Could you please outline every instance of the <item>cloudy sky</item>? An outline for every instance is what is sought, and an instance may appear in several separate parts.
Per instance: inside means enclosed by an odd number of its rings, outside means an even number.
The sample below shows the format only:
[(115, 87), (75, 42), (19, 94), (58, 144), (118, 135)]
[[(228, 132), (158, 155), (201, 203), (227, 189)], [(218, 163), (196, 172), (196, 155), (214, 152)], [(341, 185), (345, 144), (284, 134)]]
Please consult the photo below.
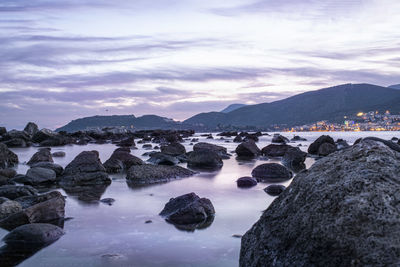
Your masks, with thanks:
[(400, 0), (233, 0), (227, 1), (199, 0), (0, 0), (0, 125), (20, 129), (29, 121), (35, 121), (42, 127), (55, 128), (79, 117), (112, 114), (156, 114), (180, 120), (185, 119), (199, 112), (219, 110), (232, 103), (245, 103), (250, 104), (274, 101), (302, 92), (344, 83), (371, 83), (385, 86), (400, 83)]

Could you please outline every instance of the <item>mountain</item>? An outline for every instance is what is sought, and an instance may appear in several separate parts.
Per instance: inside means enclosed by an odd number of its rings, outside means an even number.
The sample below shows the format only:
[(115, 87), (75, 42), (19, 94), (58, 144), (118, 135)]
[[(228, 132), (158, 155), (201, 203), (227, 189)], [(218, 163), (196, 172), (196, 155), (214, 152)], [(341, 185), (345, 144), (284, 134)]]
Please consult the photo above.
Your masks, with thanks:
[(224, 113), (228, 113), (242, 107), (247, 106), (244, 104), (232, 104), (230, 105), (221, 111), (219, 112)]
[(400, 89), (400, 84), (395, 84), (397, 85), (393, 85), (389, 86), (389, 88), (398, 89)]
[(149, 129), (186, 129), (190, 128), (190, 127), (179, 122), (174, 121), (170, 119), (154, 115), (145, 115), (140, 117), (136, 117), (133, 115), (114, 115), (110, 116), (96, 116), (88, 117), (77, 119), (72, 121), (66, 125), (55, 130), (58, 131), (62, 131), (73, 132), (86, 129), (93, 128), (99, 128), (117, 126), (123, 126), (128, 128), (132, 128), (136, 130)]
[(283, 100), (242, 107), (228, 113), (214, 112), (198, 114), (184, 121), (185, 124), (201, 125), (211, 129), (234, 127), (244, 127), (248, 126), (263, 129), (273, 129), (274, 125), (290, 127), (326, 120), (332, 122), (342, 122), (345, 116), (354, 115), (361, 111), (365, 112), (375, 110), (382, 112), (389, 110), (394, 114), (400, 112), (400, 90), (368, 84), (345, 84), (337, 86), (304, 93), (293, 96)]

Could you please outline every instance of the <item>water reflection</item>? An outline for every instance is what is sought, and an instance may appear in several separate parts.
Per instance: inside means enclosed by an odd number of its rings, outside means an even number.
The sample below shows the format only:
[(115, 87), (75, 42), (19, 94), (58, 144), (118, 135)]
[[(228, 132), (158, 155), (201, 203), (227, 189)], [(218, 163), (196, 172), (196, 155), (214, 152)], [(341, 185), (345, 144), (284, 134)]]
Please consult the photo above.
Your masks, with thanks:
[(167, 220), (167, 219), (165, 220), (166, 222), (175, 226), (175, 228), (181, 231), (188, 232), (193, 232), (196, 230), (200, 230), (208, 228), (212, 224), (214, 220), (214, 216), (208, 216), (205, 221), (195, 224), (186, 224), (184, 225), (176, 224)]
[(62, 188), (67, 194), (68, 195), (73, 197), (79, 200), (81, 203), (86, 204), (98, 204), (102, 196), (105, 192), (107, 188), (110, 185), (106, 185), (102, 184), (101, 185), (79, 186), (62, 186)]

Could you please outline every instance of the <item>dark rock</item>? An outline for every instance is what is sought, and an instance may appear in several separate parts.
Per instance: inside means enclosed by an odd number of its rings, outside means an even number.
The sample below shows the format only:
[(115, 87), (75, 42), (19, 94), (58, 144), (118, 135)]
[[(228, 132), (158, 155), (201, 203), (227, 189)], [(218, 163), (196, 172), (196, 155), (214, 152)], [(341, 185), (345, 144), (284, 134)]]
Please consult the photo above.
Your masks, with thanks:
[(8, 168), (6, 169), (0, 169), (0, 176), (2, 176), (8, 178), (12, 178), (16, 176), (17, 174), (17, 172), (13, 169)]
[(45, 140), (39, 143), (40, 147), (44, 147), (63, 146), (68, 144), (72, 144), (76, 142), (73, 138), (68, 137), (59, 135), (58, 134)]
[(5, 141), (13, 139), (21, 139), (25, 141), (26, 142), (30, 141), (31, 138), (27, 132), (23, 131), (12, 130), (8, 132), (3, 137), (3, 138)]
[(112, 180), (107, 176), (106, 170), (102, 164), (99, 158), (99, 153), (96, 151), (83, 151), (70, 163), (66, 166), (60, 182), (61, 186), (83, 186), (87, 185), (110, 184)]
[(238, 132), (237, 131), (234, 131), (230, 132), (222, 132), (216, 135), (219, 136), (223, 136), (228, 137), (237, 136), (238, 134)]
[(307, 141), (307, 139), (305, 138), (303, 138), (299, 136), (295, 136), (290, 140), (293, 141)]
[(216, 152), (221, 158), (225, 158), (229, 157), (227, 153), (227, 149), (224, 147), (208, 143), (203, 142), (199, 142), (193, 146), (193, 151), (206, 150), (210, 150)]
[(20, 203), (12, 200), (7, 200), (0, 204), (0, 220), (4, 220), (3, 219), (8, 217), (9, 216), (19, 212), (22, 211), (22, 207)]
[(251, 177), (243, 177), (239, 178), (236, 182), (237, 182), (237, 186), (240, 187), (251, 187), (257, 185), (257, 180), (255, 178)]
[(35, 123), (31, 122), (29, 122), (24, 129), (25, 132), (32, 137), (38, 132), (39, 132), (39, 128), (38, 127)]
[(243, 141), (242, 137), (239, 135), (237, 135), (233, 140), (233, 142), (240, 143)]
[(272, 196), (277, 196), (281, 194), (285, 189), (286, 187), (282, 185), (270, 185), (263, 190), (268, 194)]
[(128, 172), (126, 178), (131, 185), (142, 185), (158, 183), (169, 182), (168, 181), (191, 176), (196, 173), (192, 171), (178, 166), (153, 165), (145, 164), (147, 165), (136, 165), (131, 167)]
[(186, 149), (185, 148), (182, 144), (178, 143), (172, 143), (165, 146), (161, 146), (161, 152), (168, 155), (175, 156), (181, 155), (186, 153)]
[(65, 157), (66, 155), (67, 154), (63, 151), (59, 151), (52, 153), (52, 156), (55, 157)]
[(336, 144), (335, 144), (337, 149), (340, 150), (350, 147), (350, 146), (346, 141), (342, 139), (338, 139), (336, 142)]
[(107, 204), (111, 206), (115, 201), (115, 199), (111, 198), (106, 198), (102, 199), (99, 201), (105, 204)]
[(14, 165), (18, 164), (18, 156), (10, 150), (8, 148), (5, 144), (0, 143), (0, 168), (6, 168), (16, 166)]
[(241, 143), (235, 150), (238, 157), (242, 157), (253, 158), (259, 156), (261, 153), (261, 151), (257, 146), (253, 140), (248, 140), (248, 141)]
[(34, 164), (33, 165), (32, 163), (31, 168), (35, 168), (38, 167), (53, 170), (56, 174), (57, 178), (58, 177), (62, 175), (64, 170), (62, 166), (61, 165), (50, 162), (39, 162)]
[(261, 149), (262, 156), (263, 155), (270, 157), (283, 157), (285, 154), (287, 150), (292, 148), (292, 146), (284, 144), (283, 145), (271, 144), (267, 146)]
[(40, 143), (48, 139), (55, 138), (58, 136), (58, 133), (55, 132), (51, 130), (47, 129), (42, 129), (33, 135), (32, 140), (32, 141), (36, 143)]
[(5, 197), (11, 200), (13, 200), (20, 197), (27, 196), (31, 196), (36, 194), (37, 192), (37, 190), (30, 186), (26, 186), (6, 185), (2, 185), (4, 186), (0, 186), (0, 197)]
[(195, 138), (191, 139), (191, 143), (192, 141), (194, 143), (199, 141), (199, 139), (198, 138)]
[(299, 172), (305, 169), (306, 167), (305, 162), (307, 155), (307, 154), (296, 147), (292, 147), (287, 150), (284, 155), (282, 159), (282, 164), (294, 172)]
[(145, 223), (147, 224), (152, 223), (152, 220), (146, 220)]
[(279, 164), (275, 163), (265, 163), (260, 165), (253, 169), (252, 173), (251, 173), (253, 177), (257, 179), (258, 182), (277, 183), (286, 181), (292, 178), (292, 173), (285, 167)]
[(380, 142), (369, 140), (364, 140), (348, 149), (339, 151), (317, 161), (308, 171), (299, 173), (294, 179), (286, 190), (275, 199), (258, 221), (242, 238), (240, 257), (240, 266), (246, 267), (259, 266), (395, 266), (400, 264), (400, 226), (398, 222), (398, 205), (400, 198), (398, 189), (399, 179), (400, 154)]
[(279, 134), (274, 134), (273, 138), (272, 139), (272, 143), (280, 143), (284, 144), (290, 141), (289, 140), (289, 139)]
[(215, 151), (206, 149), (202, 150), (196, 150), (190, 153), (188, 157), (188, 167), (195, 169), (203, 169), (207, 170), (208, 169), (212, 170), (221, 168), (223, 166), (223, 162), (220, 155)]
[(116, 149), (111, 156), (104, 164), (105, 169), (109, 173), (118, 173), (124, 170), (128, 170), (131, 166), (136, 165), (140, 165), (144, 164), (142, 160), (139, 158), (130, 154), (130, 148), (126, 147), (123, 147)]
[(15, 183), (16, 182), (12, 181), (12, 179), (5, 177), (0, 175), (0, 186), (7, 185), (14, 185)]
[(144, 144), (142, 147), (142, 148), (147, 149), (152, 149), (152, 145), (150, 144)]
[(180, 225), (193, 224), (201, 224), (206, 222), (208, 218), (214, 216), (215, 212), (214, 208), (210, 200), (206, 198), (201, 198), (194, 193), (190, 193), (175, 198), (171, 198), (164, 208), (160, 213), (166, 220), (174, 224)]
[(4, 135), (8, 132), (7, 131), (5, 127), (0, 127), (0, 136)]
[(34, 224), (28, 224), (20, 226), (15, 229), (6, 235), (3, 239), (4, 242), (9, 245), (37, 246), (41, 246), (45, 244), (47, 245), (52, 243), (59, 239), (65, 232), (60, 227), (50, 224), (36, 223)]
[(12, 147), (27, 147), (28, 145), (26, 141), (20, 138), (14, 138), (3, 142), (6, 146), (11, 148)]
[(152, 153), (147, 161), (148, 162), (152, 164), (159, 165), (175, 165), (179, 163), (179, 161), (176, 157), (169, 155), (167, 155), (163, 153), (158, 152), (156, 153)]
[(328, 143), (334, 145), (335, 145), (335, 143), (333, 139), (329, 136), (326, 135), (322, 135), (311, 144), (308, 149), (308, 153), (311, 154), (317, 155), (318, 153), (319, 147), (324, 143)]
[(52, 150), (49, 148), (40, 148), (31, 158), (27, 163), (28, 165), (32, 165), (39, 162), (53, 162), (53, 159), (50, 151)]
[(126, 138), (117, 143), (117, 146), (124, 147), (130, 147), (135, 146), (135, 144), (134, 137), (129, 137), (127, 138)]
[(360, 142), (363, 140), (370, 140), (383, 143), (384, 144), (390, 148), (395, 151), (400, 152), (400, 146), (390, 141), (385, 140), (375, 137), (367, 137), (365, 138), (360, 140)]
[(62, 183), (62, 187), (65, 192), (70, 196), (77, 198), (77, 200), (84, 203), (85, 204), (92, 204), (97, 205), (99, 202), (102, 196), (105, 192), (109, 184), (79, 185), (80, 186), (75, 185), (71, 186), (63, 184)]
[(31, 168), (27, 171), (26, 175), (20, 178), (15, 178), (14, 180), (15, 182), (33, 186), (44, 185), (52, 184), (56, 183), (56, 173), (51, 169), (44, 168), (38, 167), (34, 167), (36, 168)]
[(324, 143), (320, 145), (318, 149), (318, 155), (321, 156), (326, 156), (336, 151), (336, 145), (335, 145), (328, 143)]

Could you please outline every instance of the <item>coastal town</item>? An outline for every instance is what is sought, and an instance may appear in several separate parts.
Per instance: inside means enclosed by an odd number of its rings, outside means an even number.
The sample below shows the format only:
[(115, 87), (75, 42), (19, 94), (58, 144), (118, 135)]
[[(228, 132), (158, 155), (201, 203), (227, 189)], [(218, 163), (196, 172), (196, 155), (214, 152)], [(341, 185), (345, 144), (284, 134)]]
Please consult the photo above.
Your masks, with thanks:
[(319, 121), (315, 123), (299, 126), (293, 127), (289, 129), (284, 129), (284, 131), (292, 132), (311, 131), (400, 131), (400, 115), (391, 114), (389, 110), (384, 113), (379, 113), (378, 111), (360, 112), (355, 115), (351, 116), (344, 116), (342, 123), (331, 123), (327, 121)]

